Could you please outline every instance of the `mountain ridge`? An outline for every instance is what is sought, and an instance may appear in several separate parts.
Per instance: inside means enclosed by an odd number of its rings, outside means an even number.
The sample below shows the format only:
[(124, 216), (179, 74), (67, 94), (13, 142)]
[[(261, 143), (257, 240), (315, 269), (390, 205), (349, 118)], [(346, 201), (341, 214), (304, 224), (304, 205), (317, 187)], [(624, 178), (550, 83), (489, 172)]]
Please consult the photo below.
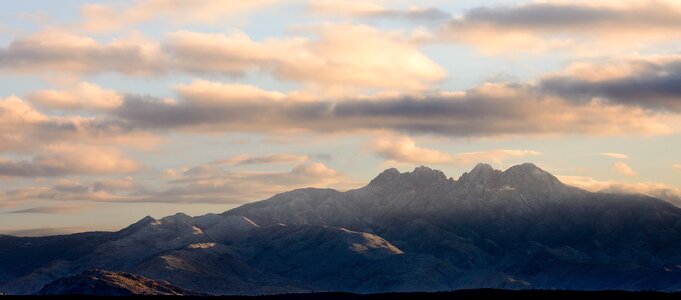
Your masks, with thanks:
[[(392, 168), (383, 171), (364, 187), (344, 192), (328, 189), (305, 188), (282, 193), (265, 200), (246, 204), (222, 213), (193, 217), (180, 213), (159, 219), (148, 216), (120, 231), (41, 238), (0, 237), (0, 289), (15, 294), (37, 293), (45, 284), (95, 268), (135, 274), (154, 280), (164, 280), (183, 289), (212, 294), (259, 294), (300, 293), (330, 290), (361, 293), (427, 291), (482, 288), (526, 289), (530, 288), (656, 290), (681, 290), (681, 229), (681, 209), (663, 200), (641, 195), (624, 195), (589, 192), (563, 184), (556, 177), (532, 164), (515, 165), (502, 172), (486, 164), (479, 164), (456, 179), (448, 178), (441, 171), (422, 166), (404, 174)], [(42, 257), (36, 261), (23, 261), (36, 256)]]

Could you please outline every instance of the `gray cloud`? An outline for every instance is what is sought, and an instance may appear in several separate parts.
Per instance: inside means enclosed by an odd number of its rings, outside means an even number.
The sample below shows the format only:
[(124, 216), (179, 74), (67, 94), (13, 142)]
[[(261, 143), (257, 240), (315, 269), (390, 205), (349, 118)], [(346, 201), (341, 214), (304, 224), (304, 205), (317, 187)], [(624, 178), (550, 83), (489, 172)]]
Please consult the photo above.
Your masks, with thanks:
[(436, 35), (436, 40), (473, 45), (485, 54), (500, 55), (512, 53), (554, 53), (559, 50), (566, 50), (569, 55), (608, 56), (655, 49), (660, 45), (677, 45), (681, 27), (681, 6), (678, 1), (664, 0), (654, 1), (638, 0), (628, 1), (536, 1), (520, 4), (494, 7), (484, 6), (468, 10), (463, 14), (452, 18), (439, 28)]
[(610, 78), (598, 79), (589, 79), (579, 75), (560, 75), (545, 77), (540, 83), (540, 89), (546, 93), (577, 101), (587, 102), (596, 97), (600, 97), (614, 103), (639, 106), (645, 108), (666, 110), (676, 112), (681, 112), (681, 57), (672, 61), (660, 62), (642, 59), (627, 63), (637, 70), (632, 73), (628, 74), (623, 71), (621, 75)]
[(69, 234), (86, 231), (88, 228), (74, 227), (56, 227), (54, 228), (39, 228), (16, 230), (4, 231), (0, 231), (0, 234), (4, 234), (13, 236), (24, 237), (32, 237), (51, 236)]
[(246, 155), (240, 155), (234, 156), (219, 160), (214, 162), (214, 164), (241, 165), (273, 164), (276, 163), (299, 163), (304, 162), (310, 159), (310, 157), (306, 155), (286, 154), (273, 154), (271, 155), (256, 156)]
[(308, 6), (313, 12), (328, 15), (334, 15), (365, 18), (385, 18), (409, 20), (420, 21), (439, 21), (450, 18), (451, 15), (437, 8), (431, 7), (428, 8), (414, 7), (406, 9), (395, 9), (386, 7), (376, 1), (362, 1), (332, 0), (330, 1), (309, 1)]
[(100, 45), (93, 39), (56, 31), (44, 31), (33, 35), (15, 40), (6, 47), (0, 49), (0, 69), (9, 69), (21, 72), (31, 72), (45, 70), (63, 72), (96, 73), (107, 71), (119, 72), (124, 74), (147, 75), (162, 71), (164, 67), (162, 53), (155, 52), (154, 45), (146, 45), (138, 40), (119, 40), (110, 44)]
[(275, 132), (295, 129), (321, 133), (366, 130), (393, 130), (403, 132), (437, 134), (452, 136), (484, 136), (550, 134), (600, 134), (659, 133), (660, 128), (669, 128), (657, 115), (620, 107), (613, 108), (606, 105), (589, 105), (548, 98), (532, 85), (498, 84), (476, 88), (459, 95), (433, 94), (424, 97), (401, 97), (385, 99), (355, 99), (350, 101), (332, 102), (260, 101), (228, 101), (213, 105), (194, 99), (174, 104), (151, 98), (129, 97), (115, 115), (128, 125), (137, 129), (178, 129), (216, 131)]
[[(95, 202), (174, 203), (209, 203), (240, 204), (270, 197), (275, 194), (299, 188), (314, 187), (329, 187), (343, 190), (358, 187), (361, 183), (355, 182), (343, 174), (320, 163), (307, 162), (293, 166), (289, 171), (260, 172), (230, 171), (212, 163), (195, 166), (187, 170), (174, 172), (170, 179), (162, 181), (160, 186), (146, 186), (137, 183), (131, 178), (102, 180), (91, 182), (77, 182), (63, 183), (50, 186), (39, 186), (0, 191), (0, 204), (7, 203), (17, 204), (38, 200)], [(7, 213), (52, 213), (67, 212), (68, 208), (52, 207), (38, 207), (12, 211)]]
[(496, 8), (483, 7), (475, 8), (470, 10), (464, 15), (463, 20), (470, 22), (481, 22), (494, 24), (500, 26), (526, 27), (541, 28), (559, 28), (567, 26), (586, 26), (595, 23), (617, 20), (624, 17), (611, 10), (593, 7), (586, 7), (578, 5), (560, 5), (548, 3), (534, 3), (526, 5), (509, 7), (494, 7)]
[(19, 177), (48, 177), (68, 175), (76, 174), (79, 173), (65, 167), (44, 165), (43, 164), (30, 161), (0, 161), (0, 176)]
[(225, 203), (238, 204), (250, 201), (264, 199), (278, 193), (298, 188), (313, 187), (331, 187), (339, 189), (344, 189), (358, 187), (358, 183), (351, 180), (343, 174), (320, 163), (309, 162), (297, 165), (289, 171), (279, 172), (230, 172), (217, 165), (211, 164), (200, 165), (183, 172), (179, 178), (169, 181), (166, 189), (144, 195), (137, 201), (152, 202), (208, 203)]
[(45, 206), (43, 207), (36, 207), (18, 210), (7, 212), (13, 214), (53, 214), (70, 213), (82, 211), (84, 209), (83, 207), (61, 206)]
[(629, 7), (617, 7), (602, 5), (587, 5), (583, 3), (546, 3), (538, 2), (520, 5), (495, 7), (480, 7), (472, 9), (459, 19), (453, 20), (450, 25), (456, 27), (464, 24), (477, 23), (483, 23), (501, 27), (510, 27), (527, 28), (542, 31), (550, 30), (567, 31), (577, 28), (588, 29), (588, 27), (619, 24), (626, 26), (646, 26), (677, 27), (681, 26), (681, 14), (677, 9), (663, 2), (635, 2)]
[(444, 20), (451, 17), (451, 15), (439, 9), (435, 8), (424, 8), (422, 9), (411, 9), (403, 10), (387, 9), (367, 14), (368, 17), (395, 18), (418, 21), (431, 21), (435, 22)]
[(17, 152), (23, 154), (33, 152), (46, 146), (57, 143), (77, 143), (104, 144), (108, 145), (115, 144), (148, 145), (155, 140), (147, 134), (132, 131), (126, 124), (112, 118), (103, 116), (93, 117), (67, 116), (56, 116), (46, 115), (38, 111), (23, 100), (13, 96), (5, 99), (0, 98), (0, 151)]

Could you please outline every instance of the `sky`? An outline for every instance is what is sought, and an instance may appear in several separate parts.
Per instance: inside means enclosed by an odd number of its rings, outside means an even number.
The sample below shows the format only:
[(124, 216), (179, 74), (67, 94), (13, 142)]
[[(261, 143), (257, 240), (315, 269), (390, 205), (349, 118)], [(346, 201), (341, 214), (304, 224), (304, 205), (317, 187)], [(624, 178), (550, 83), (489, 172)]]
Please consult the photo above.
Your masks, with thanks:
[(181, 212), (193, 215), (217, 213), (291, 189), (313, 187), (347, 190), (363, 186), (384, 169), (394, 167), (405, 172), (423, 164), (456, 178), (482, 161), (502, 170), (529, 161), (557, 176), (563, 182), (593, 191), (643, 193), (681, 206), (681, 2), (664, 0), (598, 1), (480, 1), (224, 0), (202, 1), (158, 0), (96, 1), (65, 0), (61, 1), (24, 0), (4, 3), (0, 12), (0, 233), (31, 236), (98, 230), (117, 230), (146, 216), (161, 217)]

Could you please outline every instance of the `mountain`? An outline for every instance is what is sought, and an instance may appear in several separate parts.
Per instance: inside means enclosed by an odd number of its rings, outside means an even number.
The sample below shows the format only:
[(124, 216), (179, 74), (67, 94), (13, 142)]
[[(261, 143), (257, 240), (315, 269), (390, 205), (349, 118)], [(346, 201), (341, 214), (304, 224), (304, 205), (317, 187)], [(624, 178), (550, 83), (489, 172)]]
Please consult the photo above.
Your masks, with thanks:
[(241, 294), (245, 295), (337, 291), (361, 293), (452, 290), (473, 288), (605, 290), (611, 289), (681, 291), (681, 209), (662, 200), (642, 195), (593, 193), (563, 184), (556, 177), (532, 164), (522, 164), (502, 171), (485, 164), (480, 164), (455, 180), (440, 171), (421, 166), (404, 174), (395, 169), (385, 170), (364, 187), (346, 192), (310, 188), (281, 193), (266, 200), (247, 204), (223, 213), (192, 217), (182, 214), (156, 219), (148, 217), (118, 232), (104, 232), (37, 238), (0, 237), (0, 290), (13, 294), (32, 294), (40, 291), (46, 284), (94, 269), (126, 272), (156, 280), (164, 280), (183, 289), (210, 294)]
[(79, 295), (102, 296), (115, 296), (152, 295), (159, 296), (163, 295), (170, 296), (199, 296), (200, 294), (191, 292), (174, 286), (164, 281), (157, 281), (131, 274), (122, 272), (114, 272), (99, 270), (91, 270), (78, 275), (62, 278), (47, 285), (37, 293), (40, 295)]

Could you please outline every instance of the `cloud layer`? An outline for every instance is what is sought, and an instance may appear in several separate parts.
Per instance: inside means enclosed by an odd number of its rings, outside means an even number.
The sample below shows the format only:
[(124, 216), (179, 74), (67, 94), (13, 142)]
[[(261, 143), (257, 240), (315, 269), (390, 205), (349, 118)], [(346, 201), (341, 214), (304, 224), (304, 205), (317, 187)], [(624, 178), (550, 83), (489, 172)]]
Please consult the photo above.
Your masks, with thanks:
[[(244, 89), (228, 85), (218, 85), (213, 89), (205, 89), (206, 83), (201, 81), (180, 88), (185, 101), (176, 103), (145, 97), (128, 97), (121, 108), (113, 113), (132, 128), (161, 129), (181, 129), (206, 131), (281, 132), (300, 130), (319, 132), (340, 132), (370, 130), (389, 130), (412, 133), (425, 133), (452, 136), (490, 136), (571, 134), (594, 135), (623, 135), (638, 134), (649, 135), (670, 134), (676, 132), (679, 119), (675, 116), (655, 113), (644, 109), (606, 103), (597, 99), (586, 102), (574, 102), (543, 94), (531, 85), (499, 84), (488, 84), (460, 93), (435, 93), (418, 96), (401, 95), (382, 97), (366, 97), (334, 102), (314, 100), (301, 102), (293, 96), (259, 90), (252, 94), (265, 96), (252, 98), (234, 97)], [(275, 100), (269, 95), (277, 95)]]
[(132, 27), (140, 23), (161, 19), (173, 23), (217, 23), (226, 18), (239, 16), (268, 6), (275, 5), (283, 1), (275, 0), (252, 0), (248, 1), (228, 0), (218, 0), (191, 2), (176, 0), (136, 0), (126, 4), (86, 4), (81, 7), (81, 13), (84, 19), (80, 26), (83, 30), (91, 32), (105, 32), (116, 31)]
[(580, 176), (558, 176), (561, 181), (567, 184), (579, 187), (594, 192), (623, 193), (643, 194), (665, 200), (678, 206), (681, 206), (681, 189), (666, 184), (653, 182), (626, 183), (609, 180), (598, 180), (590, 177)]
[(665, 0), (655, 1), (638, 0), (630, 1), (572, 1), (553, 0), (549, 1), (534, 1), (513, 5), (492, 7), (483, 6), (468, 10), (465, 14), (453, 18), (439, 33), (444, 39), (458, 43), (472, 44), (484, 52), (490, 54), (541, 52), (560, 50), (571, 50), (579, 54), (592, 54), (604, 51), (615, 52), (631, 49), (645, 49), (658, 44), (671, 44), (680, 36), (679, 31), (681, 27), (681, 7), (678, 2)]
[(560, 96), (573, 101), (589, 101), (595, 98), (603, 99), (610, 102), (641, 107), (651, 109), (671, 111), (677, 113), (681, 112), (681, 86), (677, 83), (681, 82), (681, 55), (669, 55), (667, 56), (654, 56), (625, 59), (603, 63), (578, 63), (568, 67), (562, 74), (549, 75), (542, 79), (539, 87), (546, 93)]
[[(358, 187), (363, 184), (351, 179), (346, 175), (321, 163), (310, 161), (295, 163), (289, 171), (269, 172), (258, 172), (238, 170), (223, 167), (222, 161), (199, 165), (189, 168), (170, 169), (156, 176), (163, 177), (162, 184), (148, 186), (138, 182), (131, 177), (116, 179), (105, 179), (93, 181), (82, 181), (76, 180), (64, 181), (52, 186), (47, 185), (13, 189), (0, 192), (0, 203), (16, 204), (36, 200), (134, 203), (209, 203), (240, 204), (252, 201), (265, 199), (275, 194), (298, 188), (317, 187), (329, 187), (343, 190)], [(17, 213), (48, 213), (53, 209), (31, 208), (32, 209), (15, 211)], [(269, 157), (284, 157), (283, 153)], [(252, 163), (264, 163), (261, 159)], [(222, 160), (232, 162), (231, 158)]]
[(256, 41), (244, 33), (236, 32), (226, 34), (180, 31), (167, 33), (163, 42), (153, 41), (139, 34), (134, 34), (105, 43), (101, 43), (90, 37), (54, 29), (41, 31), (12, 41), (6, 48), (0, 48), (0, 70), (23, 73), (69, 72), (75, 74), (98, 74), (112, 72), (135, 76), (155, 76), (181, 72), (199, 75), (214, 74), (228, 76), (242, 75), (249, 72), (268, 72), (281, 79), (316, 86), (320, 85), (329, 88), (383, 88), (399, 90), (422, 90), (445, 78), (447, 72), (432, 60), (420, 52), (419, 48), (400, 33), (383, 31), (369, 26), (346, 24), (330, 24), (309, 29), (314, 37), (294, 37), (272, 38)]
[(637, 174), (628, 164), (621, 162), (617, 162), (613, 164), (613, 169), (615, 170), (622, 175), (630, 177), (634, 177), (638, 175)]
[(369, 148), (379, 156), (387, 160), (389, 164), (407, 163), (411, 164), (438, 165), (442, 164), (446, 165), (465, 166), (473, 165), (480, 162), (492, 162), (496, 164), (500, 164), (507, 159), (515, 157), (521, 157), (542, 155), (538, 152), (529, 150), (520, 150), (498, 149), (487, 151), (457, 153), (453, 154), (432, 149), (417, 146), (414, 140), (405, 136), (388, 136), (375, 139)]
[(129, 173), (137, 171), (139, 167), (137, 163), (124, 157), (117, 150), (98, 147), (94, 147), (79, 145), (56, 145), (47, 147), (47, 148), (30, 161), (12, 160), (4, 159), (0, 160), (0, 177), (4, 176), (11, 177), (48, 177), (78, 174), (106, 174)]

